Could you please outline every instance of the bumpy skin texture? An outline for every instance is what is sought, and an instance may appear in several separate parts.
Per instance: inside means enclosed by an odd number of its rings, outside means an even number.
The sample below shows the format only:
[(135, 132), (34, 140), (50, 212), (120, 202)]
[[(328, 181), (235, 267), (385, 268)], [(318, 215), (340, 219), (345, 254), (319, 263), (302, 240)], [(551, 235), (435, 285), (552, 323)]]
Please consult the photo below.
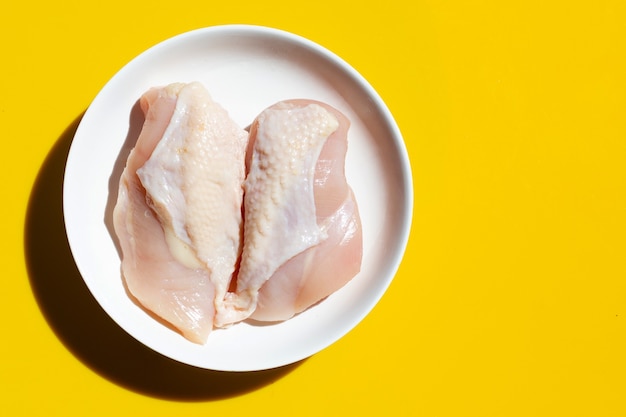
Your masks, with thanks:
[(243, 191), (241, 187), (245, 172), (244, 155), (247, 143), (247, 133), (234, 124), (223, 109), (213, 102), (204, 88), (198, 83), (172, 85), (148, 91), (140, 100), (146, 117), (142, 131), (121, 178), (118, 201), (114, 213), (114, 226), (123, 252), (122, 269), (128, 290), (143, 306), (181, 331), (186, 338), (197, 343), (204, 343), (213, 327), (215, 311), (220, 308), (229, 286), (241, 248), (242, 204)]
[(360, 271), (362, 252), (361, 224), (354, 196), (346, 181), (344, 169), (349, 122), (339, 111), (325, 104), (308, 100), (294, 100), (279, 103), (265, 110), (252, 125), (247, 159), (248, 173), (245, 183), (244, 205), (245, 209), (244, 245), (236, 292), (227, 296), (226, 305), (230, 307), (229, 316), (217, 317), (220, 324), (239, 321), (250, 316), (258, 320), (270, 321), (285, 320), (309, 307), (343, 286)]
[[(345, 176), (345, 160), (348, 146), (347, 135), (350, 123), (344, 115), (330, 106), (323, 103), (316, 103), (338, 119), (338, 128), (327, 138), (316, 162), (314, 177), (314, 196), (317, 224), (327, 237), (324, 241), (300, 253), (283, 264), (268, 280), (259, 293), (258, 304), (251, 318), (266, 321), (274, 321), (285, 320), (306, 309), (341, 288), (360, 271), (362, 259), (362, 228), (356, 200)], [(308, 105), (313, 102), (301, 100), (291, 102), (298, 106)]]

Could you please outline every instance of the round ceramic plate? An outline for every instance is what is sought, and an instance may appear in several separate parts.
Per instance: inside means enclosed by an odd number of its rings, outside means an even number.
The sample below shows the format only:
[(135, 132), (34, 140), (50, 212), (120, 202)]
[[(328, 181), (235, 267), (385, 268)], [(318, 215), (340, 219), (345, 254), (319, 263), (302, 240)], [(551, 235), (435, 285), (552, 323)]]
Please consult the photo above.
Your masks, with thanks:
[[(102, 89), (85, 114), (75, 135), (67, 161), (64, 184), (64, 212), (69, 243), (78, 268), (92, 294), (104, 309), (125, 331), (150, 348), (180, 362), (212, 370), (245, 371), (268, 369), (296, 362), (316, 353), (339, 339), (357, 325), (372, 309), (383, 295), (395, 275), (406, 247), (412, 215), (412, 187), (410, 167), (403, 139), (390, 112), (373, 88), (348, 64), (321, 46), (298, 36), (278, 30), (253, 26), (230, 25), (200, 29), (177, 36), (152, 47), (122, 68)], [(356, 195), (362, 220), (364, 247), (362, 270), (349, 284), (313, 307), (285, 322), (267, 325), (243, 322), (228, 328), (213, 331), (205, 345), (194, 344), (154, 319), (128, 297), (120, 272), (120, 257), (111, 223), (111, 216), (117, 194), (119, 178), (132, 143), (126, 138), (136, 137), (136, 132), (131, 132), (137, 112), (135, 103), (149, 87), (199, 80), (241, 126), (247, 126), (265, 108), (283, 99), (306, 98), (323, 101), (339, 109), (352, 120), (345, 174)]]

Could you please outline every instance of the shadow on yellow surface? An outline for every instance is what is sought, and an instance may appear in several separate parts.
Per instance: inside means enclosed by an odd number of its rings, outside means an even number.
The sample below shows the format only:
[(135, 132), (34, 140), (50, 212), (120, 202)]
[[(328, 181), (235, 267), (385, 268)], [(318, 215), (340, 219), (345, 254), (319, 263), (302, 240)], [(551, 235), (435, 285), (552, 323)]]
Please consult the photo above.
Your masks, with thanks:
[(64, 132), (52, 148), (40, 170), (31, 193), (25, 224), (25, 252), (31, 286), (40, 308), (51, 328), (66, 347), (88, 367), (109, 380), (126, 388), (146, 395), (174, 400), (189, 401), (214, 400), (243, 394), (269, 384), (294, 370), (301, 362), (272, 370), (244, 373), (235, 373), (212, 371), (185, 365), (167, 358), (149, 349), (126, 333), (100, 307), (87, 288), (74, 262), (64, 228), (62, 191), (64, 169), (72, 139), (81, 119), (81, 114)]

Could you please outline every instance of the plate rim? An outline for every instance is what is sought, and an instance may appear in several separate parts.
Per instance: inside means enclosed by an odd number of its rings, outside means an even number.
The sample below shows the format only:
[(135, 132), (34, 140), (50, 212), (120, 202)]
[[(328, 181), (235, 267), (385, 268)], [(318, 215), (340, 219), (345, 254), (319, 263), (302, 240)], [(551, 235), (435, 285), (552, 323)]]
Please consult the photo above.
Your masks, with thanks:
[[(222, 371), (252, 371), (275, 368), (297, 362), (317, 353), (336, 342), (352, 330), (370, 313), (386, 292), (397, 273), (407, 248), (413, 216), (414, 195), (411, 165), (404, 140), (396, 121), (381, 97), (366, 79), (354, 68), (340, 57), (328, 49), (302, 36), (276, 28), (254, 25), (233, 24), (204, 27), (185, 32), (166, 39), (150, 47), (133, 58), (112, 76), (97, 93), (84, 114), (77, 128), (69, 150), (64, 173), (63, 186), (63, 209), (66, 233), (72, 256), (81, 275), (91, 294), (111, 319), (129, 335), (152, 350), (177, 361), (201, 368)], [(387, 123), (394, 141), (395, 158), (399, 159), (403, 184), (402, 194), (404, 198), (401, 233), (395, 240), (398, 250), (394, 252), (394, 257), (388, 263), (389, 275), (383, 282), (383, 286), (364, 308), (355, 320), (349, 326), (345, 326), (331, 338), (319, 343), (304, 356), (300, 355), (281, 361), (256, 367), (249, 366), (240, 368), (231, 366), (223, 367), (213, 365), (209, 367), (199, 363), (185, 361), (166, 353), (143, 341), (118, 321), (109, 309), (108, 305), (104, 304), (86, 276), (86, 268), (77, 257), (70, 230), (72, 222), (67, 216), (69, 186), (66, 181), (75, 158), (75, 140), (81, 137), (81, 131), (90, 119), (93, 112), (93, 104), (98, 102), (100, 96), (107, 92), (107, 88), (135, 66), (140, 64), (143, 58), (177, 42), (184, 42), (197, 36), (221, 36), (232, 34), (251, 36), (259, 34), (281, 39), (300, 47), (305, 47), (341, 68), (374, 101), (377, 111), (381, 112), (381, 116)]]

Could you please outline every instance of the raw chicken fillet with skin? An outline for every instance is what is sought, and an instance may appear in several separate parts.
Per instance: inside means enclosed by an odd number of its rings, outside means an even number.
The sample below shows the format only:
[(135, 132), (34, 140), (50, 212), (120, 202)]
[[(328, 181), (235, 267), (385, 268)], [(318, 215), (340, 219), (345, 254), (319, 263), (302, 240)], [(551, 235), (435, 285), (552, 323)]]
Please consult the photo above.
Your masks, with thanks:
[(135, 147), (131, 152), (121, 178), (118, 199), (114, 212), (114, 225), (123, 254), (122, 271), (127, 289), (140, 304), (182, 332), (185, 337), (196, 343), (205, 343), (213, 327), (215, 313), (228, 289), (241, 248), (242, 204), (243, 191), (241, 185), (245, 175), (244, 156), (247, 143), (247, 133), (236, 125), (222, 108), (212, 101), (207, 91), (198, 83), (173, 84), (163, 88), (152, 89), (142, 96), (140, 103), (145, 115), (145, 122)]
[(346, 180), (344, 167), (347, 148), (348, 119), (337, 110), (323, 103), (307, 100), (293, 100), (278, 103), (262, 112), (252, 125), (247, 160), (248, 172), (244, 186), (244, 246), (237, 282), (236, 292), (227, 294), (226, 309), (216, 315), (216, 324), (222, 325), (239, 321), (248, 317), (264, 321), (277, 321), (289, 319), (342, 287), (359, 272), (362, 258), (362, 235), (360, 219), (354, 195)]

